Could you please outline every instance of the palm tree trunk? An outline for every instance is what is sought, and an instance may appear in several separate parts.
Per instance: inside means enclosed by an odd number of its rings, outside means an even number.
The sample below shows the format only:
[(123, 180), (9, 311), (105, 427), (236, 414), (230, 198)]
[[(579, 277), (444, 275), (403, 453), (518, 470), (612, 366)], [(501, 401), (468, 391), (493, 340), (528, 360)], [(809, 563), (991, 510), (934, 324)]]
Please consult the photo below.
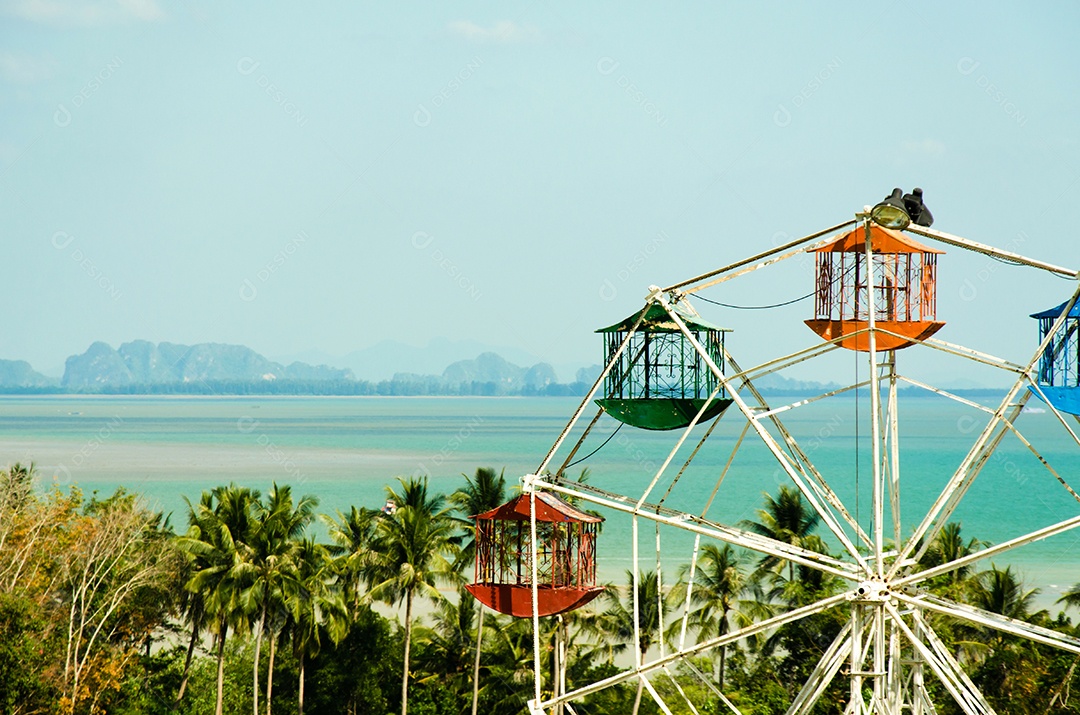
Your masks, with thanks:
[(179, 705), (185, 693), (189, 677), (191, 664), (192, 664), (194, 651), (198, 639), (199, 631), (197, 622), (192, 629), (192, 634), (187, 651), (186, 658), (181, 683), (174, 704), (174, 709)]
[(298, 715), (304, 715), (304, 695), (305, 673), (305, 656), (302, 650), (299, 656), (298, 681)]
[(483, 622), (483, 604), (478, 601), (478, 608), (479, 620), (477, 630), (475, 659), (474, 664), (472, 706), (471, 715), (477, 715), (480, 665)]
[(217, 688), (215, 715), (222, 715), (223, 711), (223, 684), (225, 643), (227, 632), (227, 625), (223, 620), (220, 631), (220, 636), (218, 648), (218, 657)]
[(264, 602), (256, 634), (253, 668), (253, 715), (259, 715), (259, 708), (258, 704), (259, 696), (259, 666), (261, 643), (265, 621), (266, 609), (266, 604)]
[(722, 692), (724, 687), (726, 656), (726, 646), (720, 646), (719, 672), (718, 679), (718, 689)]
[(401, 715), (407, 715), (407, 705), (408, 683), (410, 664), (411, 631), (412, 625), (411, 621), (412, 615), (412, 599), (413, 595), (412, 591), (407, 591), (406, 598), (405, 631), (404, 658), (404, 663), (402, 685), (402, 692)]
[(272, 715), (271, 709), (272, 701), (272, 690), (273, 674), (276, 646), (276, 639), (271, 631), (271, 637), (269, 641), (270, 649), (268, 664), (266, 695), (267, 715)]

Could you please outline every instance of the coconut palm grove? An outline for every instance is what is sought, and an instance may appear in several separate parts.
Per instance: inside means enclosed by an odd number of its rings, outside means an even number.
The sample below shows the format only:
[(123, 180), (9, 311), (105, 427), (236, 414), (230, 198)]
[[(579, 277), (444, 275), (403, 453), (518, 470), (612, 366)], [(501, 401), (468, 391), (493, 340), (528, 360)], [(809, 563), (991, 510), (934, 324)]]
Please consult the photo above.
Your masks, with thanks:
[[(462, 588), (472, 576), (475, 545), (471, 516), (496, 507), (515, 491), (497, 469), (479, 468), (452, 494), (433, 493), (424, 478), (391, 478), (386, 488), (387, 506), (321, 513), (317, 497), (271, 483), (265, 491), (229, 483), (187, 498), (186, 514), (167, 516), (147, 510), (138, 495), (121, 490), (107, 497), (85, 496), (77, 487), (41, 489), (33, 467), (15, 463), (0, 474), (0, 712), (14, 715), (177, 714), (508, 715), (525, 712), (532, 677), (533, 624), (487, 611)], [(701, 641), (841, 591), (837, 578), (814, 569), (720, 545), (706, 545), (695, 567), (658, 579), (656, 573), (639, 573), (636, 600), (629, 571), (587, 607), (541, 620), (543, 667), (563, 669), (568, 685), (600, 680), (634, 658), (633, 611), (637, 602), (641, 653), (687, 638)], [(842, 611), (822, 613), (701, 654), (654, 682), (659, 691), (695, 691), (700, 713), (782, 713), (846, 621)], [(1080, 713), (1073, 691), (1080, 657), (939, 615), (932, 626), (999, 713)], [(1070, 608), (1080, 606), (1080, 584), (1067, 591), (1052, 610), (1037, 608), (1037, 590), (1026, 588), (1012, 568), (993, 565), (988, 570), (957, 569), (930, 580), (929, 591), (1005, 616), (1077, 636)], [(794, 488), (781, 486), (742, 527), (783, 542), (827, 554), (816, 514)], [(660, 713), (656, 703), (628, 684), (598, 691), (572, 707), (579, 714)], [(930, 544), (928, 568), (989, 546), (953, 521)], [(840, 713), (847, 701), (846, 685), (831, 684), (813, 712)], [(692, 572), (692, 607), (687, 620), (663, 618), (685, 600)], [(558, 665), (556, 643), (566, 643), (565, 663)], [(947, 696), (938, 712), (960, 712)]]

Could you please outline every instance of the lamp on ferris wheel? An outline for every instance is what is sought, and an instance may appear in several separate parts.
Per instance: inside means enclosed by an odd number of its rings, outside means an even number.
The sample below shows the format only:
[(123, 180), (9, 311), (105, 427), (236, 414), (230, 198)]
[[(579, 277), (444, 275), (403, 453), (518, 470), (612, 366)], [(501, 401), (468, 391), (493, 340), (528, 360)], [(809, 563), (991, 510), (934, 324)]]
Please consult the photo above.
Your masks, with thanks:
[(894, 188), (890, 195), (881, 202), (873, 207), (870, 213), (871, 219), (880, 226), (891, 229), (902, 230), (912, 223), (925, 227), (930, 227), (933, 222), (933, 216), (923, 202), (923, 189), (916, 187), (910, 194), (903, 194), (901, 188)]
[(870, 315), (873, 310), (876, 350), (883, 351), (901, 349), (936, 333), (945, 323), (936, 319), (936, 258), (943, 252), (921, 244), (899, 231), (911, 224), (928, 226), (934, 221), (922, 200), (922, 190), (917, 188), (905, 196), (898, 188), (870, 211), (870, 220), (841, 235), (838, 239), (816, 250), (815, 315), (805, 323), (823, 338), (850, 350), (869, 351)]
[[(1080, 349), (1080, 337), (1077, 332), (1080, 327), (1080, 300), (1069, 311), (1063, 324), (1054, 334), (1039, 360), (1037, 378), (1038, 390), (1031, 389), (1037, 396), (1042, 397), (1058, 410), (1069, 414), (1080, 415)], [(1065, 302), (1055, 307), (1030, 315), (1039, 321), (1039, 334), (1040, 344), (1046, 339), (1069, 302)]]
[[(660, 303), (652, 302), (640, 311), (615, 324), (595, 331), (604, 335), (604, 364), (612, 363), (604, 384), (604, 397), (595, 401), (608, 414), (627, 425), (650, 430), (669, 430), (687, 427), (704, 407), (699, 423), (722, 414), (732, 402), (722, 387), (713, 400), (708, 399), (718, 385), (718, 380), (702, 356)], [(673, 310), (720, 370), (724, 370), (724, 335), (728, 330), (710, 323), (677, 304)], [(619, 348), (630, 331), (630, 340), (621, 354), (616, 357)]]

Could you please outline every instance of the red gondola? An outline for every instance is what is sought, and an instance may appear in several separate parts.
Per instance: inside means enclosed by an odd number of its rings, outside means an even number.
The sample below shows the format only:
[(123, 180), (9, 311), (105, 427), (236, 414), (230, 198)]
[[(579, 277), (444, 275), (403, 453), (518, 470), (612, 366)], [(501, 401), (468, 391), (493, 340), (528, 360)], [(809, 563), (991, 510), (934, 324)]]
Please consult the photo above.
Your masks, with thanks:
[[(603, 586), (596, 586), (596, 538), (602, 518), (581, 511), (551, 493), (537, 492), (535, 498), (537, 529), (537, 595), (539, 616), (548, 616), (570, 611), (586, 604), (603, 592)], [(516, 617), (532, 617), (532, 548), (530, 544), (530, 494), (522, 494), (497, 508), (473, 517), (476, 524), (476, 562), (474, 583), (465, 586), (473, 596), (493, 610)]]

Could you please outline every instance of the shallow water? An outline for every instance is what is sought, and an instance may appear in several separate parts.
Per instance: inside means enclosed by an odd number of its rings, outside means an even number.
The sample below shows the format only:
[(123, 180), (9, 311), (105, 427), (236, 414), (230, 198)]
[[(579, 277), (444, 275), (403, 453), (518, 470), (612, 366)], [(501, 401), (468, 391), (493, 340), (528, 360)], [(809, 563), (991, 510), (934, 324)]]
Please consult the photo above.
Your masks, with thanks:
[[(153, 506), (170, 513), (178, 530), (186, 525), (184, 497), (196, 501), (202, 491), (232, 481), (266, 491), (274, 481), (317, 496), (325, 513), (358, 505), (379, 507), (395, 477), (428, 474), (435, 490), (450, 493), (479, 466), (505, 468), (509, 483), (536, 469), (578, 404), (569, 398), (137, 397), (33, 397), (0, 397), (0, 463), (35, 462), (42, 477), (107, 495), (119, 486), (144, 494)], [(1006, 436), (954, 514), (966, 535), (998, 543), (1078, 514), (1080, 505), (1013, 435)], [(921, 519), (978, 436), (988, 416), (963, 405), (931, 397), (901, 400), (901, 508), (904, 536)], [(784, 423), (863, 527), (869, 529), (872, 489), (868, 401), (849, 397), (821, 401), (783, 414)], [(676, 442), (679, 432), (655, 433), (625, 427), (589, 459), (567, 471), (571, 476), (588, 466), (591, 485), (638, 498)], [(765, 492), (773, 493), (787, 479), (762, 441), (751, 430), (736, 455), (708, 515), (727, 524), (755, 518)], [(700, 514), (746, 422), (733, 407), (667, 496), (665, 505)], [(1020, 568), (1028, 585), (1042, 588), (1044, 605), (1080, 579), (1076, 555), (1080, 536), (1075, 531), (1017, 549), (994, 560)], [(1080, 481), (1080, 450), (1051, 413), (1024, 413), (1017, 425), (1066, 481)], [(603, 578), (621, 582), (633, 559), (630, 519), (610, 512), (600, 540), (600, 569)], [(668, 580), (689, 557), (693, 536), (666, 526), (661, 533), (662, 570)], [(698, 426), (648, 500), (658, 501), (706, 428)], [(641, 568), (655, 567), (655, 529), (645, 521), (638, 530)], [(585, 456), (611, 435), (617, 423), (604, 417), (578, 453)], [(581, 429), (577, 428), (558, 456), (558, 466)]]

